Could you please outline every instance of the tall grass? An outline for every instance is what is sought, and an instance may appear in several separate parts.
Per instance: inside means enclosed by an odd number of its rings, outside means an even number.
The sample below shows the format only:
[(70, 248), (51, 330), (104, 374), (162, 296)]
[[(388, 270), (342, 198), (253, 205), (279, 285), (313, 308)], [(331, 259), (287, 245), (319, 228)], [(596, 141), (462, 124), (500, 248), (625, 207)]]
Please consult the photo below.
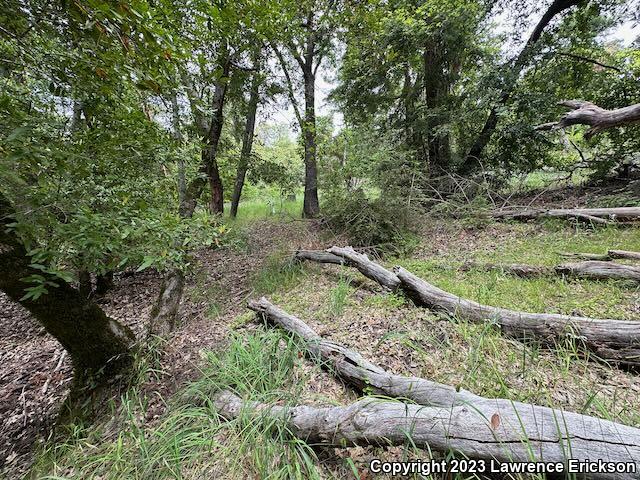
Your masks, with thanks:
[(234, 336), (222, 353), (206, 352), (206, 365), (200, 380), (191, 385), (174, 400), (168, 414), (161, 420), (150, 426), (145, 419), (146, 401), (137, 387), (123, 395), (119, 407), (113, 411), (113, 419), (99, 427), (77, 425), (65, 442), (51, 443), (42, 450), (32, 472), (32, 478), (55, 479), (88, 479), (99, 478), (103, 480), (139, 479), (152, 480), (159, 479), (230, 478), (309, 479), (319, 478), (316, 455), (312, 449), (293, 435), (281, 422), (268, 418), (257, 418), (245, 414), (226, 422), (217, 415), (212, 399), (215, 393), (223, 389), (229, 389), (246, 399), (264, 402), (296, 403), (306, 379), (294, 366), (299, 360), (300, 345), (274, 331), (260, 331), (252, 335)]

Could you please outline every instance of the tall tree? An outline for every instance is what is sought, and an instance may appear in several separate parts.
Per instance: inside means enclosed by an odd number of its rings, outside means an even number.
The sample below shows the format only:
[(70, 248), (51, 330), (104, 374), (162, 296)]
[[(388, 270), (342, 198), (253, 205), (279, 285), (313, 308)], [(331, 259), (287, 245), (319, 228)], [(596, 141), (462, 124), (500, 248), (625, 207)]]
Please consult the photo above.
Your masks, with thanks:
[[(282, 68), (287, 85), (290, 100), (301, 131), (304, 146), (305, 184), (303, 206), (303, 216), (309, 218), (316, 217), (320, 211), (318, 192), (317, 152), (315, 98), (317, 72), (323, 61), (331, 52), (337, 9), (336, 0), (305, 0), (294, 7), (288, 2), (284, 3), (285, 7), (296, 13), (286, 21), (292, 24), (279, 43), (273, 41), (271, 45)], [(293, 75), (294, 68), (282, 49), (296, 62), (301, 77), (304, 102), (304, 112), (302, 112), (302, 106), (296, 95), (296, 88)]]
[(501, 106), (503, 106), (509, 101), (518, 79), (522, 71), (527, 65), (538, 44), (543, 33), (554, 18), (572, 7), (587, 3), (585, 0), (553, 0), (536, 25), (519, 54), (507, 65), (502, 88), (497, 100), (491, 109), (483, 126), (467, 154), (459, 172), (463, 174), (469, 173), (478, 167), (484, 150), (496, 129), (499, 119), (498, 113)]
[(245, 124), (242, 139), (242, 145), (237, 170), (231, 202), (230, 216), (236, 218), (239, 203), (244, 185), (247, 172), (249, 167), (249, 163), (252, 152), (257, 111), (260, 98), (260, 88), (263, 81), (261, 69), (262, 60), (261, 58), (262, 52), (260, 48), (253, 56), (253, 64), (250, 84), (249, 97), (246, 108), (246, 113)]

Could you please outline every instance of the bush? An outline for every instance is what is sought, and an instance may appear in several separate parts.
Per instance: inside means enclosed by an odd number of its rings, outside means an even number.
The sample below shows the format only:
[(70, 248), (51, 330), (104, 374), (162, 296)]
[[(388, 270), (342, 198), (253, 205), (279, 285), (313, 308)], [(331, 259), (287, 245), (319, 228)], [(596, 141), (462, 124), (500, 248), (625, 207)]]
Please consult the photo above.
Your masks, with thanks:
[(383, 192), (374, 198), (368, 198), (363, 189), (351, 190), (344, 189), (331, 192), (324, 200), (325, 222), (335, 235), (345, 235), (353, 247), (367, 247), (381, 255), (385, 254), (400, 255), (409, 253), (417, 244), (416, 232), (418, 213), (409, 203), (406, 198), (387, 192)]

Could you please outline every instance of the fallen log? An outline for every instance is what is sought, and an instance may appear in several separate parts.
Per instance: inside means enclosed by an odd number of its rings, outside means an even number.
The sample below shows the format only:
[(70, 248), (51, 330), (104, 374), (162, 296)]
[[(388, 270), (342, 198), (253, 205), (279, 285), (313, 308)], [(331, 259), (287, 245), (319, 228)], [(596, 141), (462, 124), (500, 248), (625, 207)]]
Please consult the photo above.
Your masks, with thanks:
[(299, 261), (311, 261), (319, 263), (325, 263), (342, 265), (346, 265), (346, 259), (335, 255), (325, 251), (309, 250), (298, 250), (294, 256), (294, 260)]
[(590, 260), (609, 261), (617, 259), (632, 260), (640, 260), (640, 252), (627, 251), (619, 250), (608, 250), (607, 254), (581, 253), (574, 253), (560, 252), (561, 256)]
[(591, 279), (618, 279), (631, 280), (640, 282), (640, 268), (606, 261), (584, 261), (586, 262), (568, 263), (557, 266), (553, 269), (556, 273)]
[(621, 259), (636, 260), (640, 260), (640, 252), (636, 252), (619, 250), (608, 250), (608, 256), (613, 259)]
[(615, 208), (580, 208), (570, 209), (516, 208), (509, 208), (497, 210), (493, 212), (493, 217), (497, 219), (526, 220), (536, 219), (542, 217), (571, 218), (575, 218), (597, 223), (610, 223), (624, 220), (631, 221), (640, 219), (640, 207), (619, 207)]
[(409, 441), (418, 447), (443, 452), (454, 452), (473, 459), (495, 460), (499, 462), (528, 462), (534, 460), (566, 464), (571, 460), (596, 462), (599, 458), (607, 462), (628, 463), (629, 473), (593, 473), (588, 476), (594, 479), (640, 479), (640, 430), (609, 421), (554, 409), (498, 400), (485, 400), (469, 406), (443, 407), (429, 407), (371, 398), (366, 398), (349, 405), (340, 407), (280, 406), (242, 400), (228, 390), (214, 396), (214, 405), (221, 416), (230, 420), (245, 414), (257, 419), (267, 417), (281, 420), (295, 436), (311, 444), (342, 447), (362, 444), (385, 445), (406, 445)]
[(552, 345), (561, 337), (569, 335), (579, 339), (587, 349), (593, 352), (599, 359), (628, 366), (640, 367), (640, 322), (606, 319), (602, 319), (554, 314), (530, 313), (483, 305), (473, 301), (461, 298), (437, 288), (399, 266), (394, 269), (401, 283), (401, 287), (417, 304), (436, 310), (444, 311), (449, 314), (474, 322), (494, 321), (505, 334), (518, 338), (537, 338), (546, 343)]
[[(458, 297), (442, 290), (430, 284), (400, 267), (396, 267), (392, 272), (368, 259), (366, 255), (358, 254), (349, 247), (344, 248), (332, 247), (328, 251), (338, 256), (349, 255), (357, 259), (357, 268), (372, 280), (379, 278), (385, 282), (384, 286), (393, 290), (400, 288), (418, 305), (446, 312), (474, 322), (495, 321), (501, 328), (504, 333), (516, 338), (536, 338), (552, 347), (560, 337), (572, 336), (581, 341), (598, 359), (630, 367), (640, 367), (640, 322), (610, 319), (603, 319), (555, 314), (543, 314), (523, 312), (488, 306)], [(347, 261), (347, 265), (355, 266), (351, 261)]]
[(357, 269), (366, 277), (373, 280), (382, 286), (391, 290), (396, 290), (399, 285), (399, 280), (395, 274), (369, 259), (366, 254), (357, 253), (352, 247), (340, 247), (334, 246), (325, 251), (307, 251), (297, 252), (294, 259), (312, 261), (323, 263), (339, 264), (353, 267)]
[(525, 278), (535, 278), (548, 275), (552, 273), (552, 269), (548, 267), (538, 266), (534, 266), (523, 264), (504, 264), (482, 263), (471, 261), (467, 261), (458, 269), (462, 271), (478, 270), (485, 271), (498, 271)]
[(262, 315), (264, 319), (303, 340), (308, 354), (314, 360), (322, 362), (346, 382), (357, 387), (361, 391), (368, 387), (378, 394), (394, 397), (405, 398), (423, 405), (452, 406), (472, 402), (481, 398), (467, 391), (416, 377), (409, 377), (390, 373), (363, 358), (360, 354), (334, 342), (324, 339), (300, 319), (287, 313), (264, 298), (257, 300), (249, 300), (248, 308)]
[(466, 271), (473, 269), (485, 271), (500, 271), (509, 274), (525, 278), (534, 278), (552, 275), (564, 275), (590, 279), (622, 279), (640, 282), (640, 268), (604, 261), (588, 261), (573, 263), (566, 263), (554, 267), (534, 266), (522, 264), (494, 264), (490, 263), (484, 264), (469, 261), (464, 263), (459, 270)]

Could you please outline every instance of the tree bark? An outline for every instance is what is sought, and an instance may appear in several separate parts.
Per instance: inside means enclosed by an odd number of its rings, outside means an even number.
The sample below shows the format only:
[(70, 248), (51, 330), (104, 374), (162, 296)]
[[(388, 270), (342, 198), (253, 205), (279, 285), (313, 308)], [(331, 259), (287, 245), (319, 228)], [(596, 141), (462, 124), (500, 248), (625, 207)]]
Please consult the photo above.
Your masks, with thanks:
[(300, 250), (295, 253), (294, 260), (299, 261), (311, 261), (319, 263), (328, 263), (342, 265), (348, 264), (345, 258), (323, 251), (304, 250)]
[(212, 105), (213, 115), (210, 127), (205, 139), (205, 147), (202, 153), (202, 162), (205, 168), (211, 191), (211, 196), (209, 208), (212, 214), (222, 214), (224, 211), (224, 190), (217, 161), (217, 154), (222, 133), (224, 121), (224, 115), (223, 111), (228, 85), (231, 64), (231, 60), (227, 52), (223, 57), (222, 66), (222, 76), (215, 82), (215, 86)]
[(96, 305), (63, 280), (58, 278), (46, 278), (59, 286), (47, 286), (48, 292), (35, 299), (24, 299), (27, 285), (21, 280), (33, 274), (46, 275), (30, 267), (30, 260), (23, 246), (13, 234), (5, 231), (8, 217), (11, 208), (7, 202), (0, 197), (0, 235), (0, 289), (14, 301), (21, 304), (25, 308), (44, 326), (47, 332), (57, 339), (69, 354), (73, 362), (77, 380), (99, 374), (104, 380), (111, 377), (131, 363), (131, 351), (135, 341), (135, 336), (131, 330), (108, 316)]
[(640, 207), (620, 207), (616, 208), (586, 208), (564, 209), (546, 209), (534, 208), (516, 209), (512, 208), (493, 211), (493, 217), (497, 219), (528, 220), (543, 217), (577, 218), (586, 219), (589, 221), (604, 221), (608, 222), (613, 221), (630, 221), (640, 219)]
[(475, 262), (465, 262), (461, 268), (462, 271), (467, 271), (472, 269), (486, 271), (498, 271), (525, 278), (533, 278), (552, 275), (565, 275), (590, 279), (617, 279), (632, 280), (640, 283), (640, 268), (604, 261), (586, 261), (574, 263), (566, 263), (554, 267), (534, 266), (522, 264), (491, 264), (493, 263), (482, 264)]
[(316, 218), (320, 211), (318, 194), (317, 171), (317, 159), (315, 101), (315, 77), (312, 66), (313, 56), (310, 61), (305, 63), (306, 68), (303, 70), (305, 99), (305, 113), (304, 122), (302, 129), (304, 144), (305, 178), (305, 187), (303, 203), (303, 216), (306, 218)]
[(640, 260), (640, 252), (636, 252), (619, 250), (608, 250), (608, 256), (613, 259), (617, 259)]
[(394, 291), (400, 286), (400, 281), (394, 273), (386, 269), (380, 265), (370, 260), (367, 255), (356, 252), (352, 247), (340, 247), (332, 246), (327, 252), (345, 259), (347, 265), (351, 266), (359, 270), (365, 276), (375, 281), (384, 287)]
[(347, 265), (355, 267), (364, 275), (391, 290), (401, 289), (418, 305), (437, 310), (474, 322), (483, 323), (489, 319), (499, 325), (505, 334), (518, 338), (536, 338), (552, 347), (558, 339), (568, 335), (579, 339), (586, 349), (594, 353), (598, 359), (630, 367), (640, 367), (640, 322), (606, 319), (601, 319), (553, 314), (541, 314), (516, 311), (483, 305), (461, 298), (437, 288), (400, 267), (396, 267), (395, 273), (390, 271), (370, 260), (365, 255), (354, 252), (352, 248), (331, 247), (327, 252), (346, 259)]
[(590, 102), (578, 100), (562, 101), (560, 104), (572, 110), (563, 116), (558, 122), (552, 122), (536, 126), (536, 130), (548, 130), (564, 128), (573, 125), (587, 125), (591, 127), (585, 134), (585, 138), (590, 139), (596, 134), (607, 129), (640, 122), (640, 103), (612, 110), (606, 110)]
[(498, 124), (498, 110), (508, 102), (521, 72), (526, 65), (531, 52), (539, 40), (544, 30), (555, 16), (572, 7), (581, 4), (585, 0), (554, 0), (545, 12), (529, 37), (524, 47), (516, 58), (508, 73), (498, 100), (491, 110), (484, 125), (466, 156), (465, 161), (459, 170), (460, 174), (465, 175), (479, 167), (483, 152), (490, 140)]
[(558, 339), (568, 335), (579, 339), (586, 349), (594, 353), (598, 359), (630, 367), (640, 367), (640, 322), (606, 319), (598, 319), (566, 315), (529, 313), (483, 305), (473, 301), (461, 298), (437, 288), (400, 267), (396, 267), (395, 271), (401, 283), (402, 288), (417, 304), (474, 322), (494, 321), (506, 335), (518, 338), (535, 338), (549, 345), (554, 345)]
[(609, 421), (549, 408), (540, 407), (503, 400), (483, 400), (469, 406), (443, 407), (430, 407), (366, 398), (344, 407), (277, 406), (244, 401), (227, 390), (214, 396), (214, 405), (223, 418), (232, 419), (247, 413), (257, 420), (266, 416), (283, 421), (294, 435), (308, 443), (340, 447), (365, 444), (382, 445), (406, 445), (409, 440), (418, 447), (443, 452), (452, 451), (465, 457), (503, 462), (528, 462), (533, 460), (566, 464), (569, 459), (585, 461), (599, 459), (611, 462), (630, 462), (635, 468), (636, 473), (614, 473), (589, 475), (594, 479), (640, 479), (638, 458), (640, 458), (640, 430)]
[(232, 196), (230, 213), (231, 217), (236, 218), (238, 207), (248, 168), (252, 149), (254, 134), (256, 115), (259, 99), (259, 90), (261, 83), (259, 62), (255, 61), (253, 67), (257, 69), (253, 74), (244, 132), (242, 140), (242, 147), (238, 165), (234, 189)]

